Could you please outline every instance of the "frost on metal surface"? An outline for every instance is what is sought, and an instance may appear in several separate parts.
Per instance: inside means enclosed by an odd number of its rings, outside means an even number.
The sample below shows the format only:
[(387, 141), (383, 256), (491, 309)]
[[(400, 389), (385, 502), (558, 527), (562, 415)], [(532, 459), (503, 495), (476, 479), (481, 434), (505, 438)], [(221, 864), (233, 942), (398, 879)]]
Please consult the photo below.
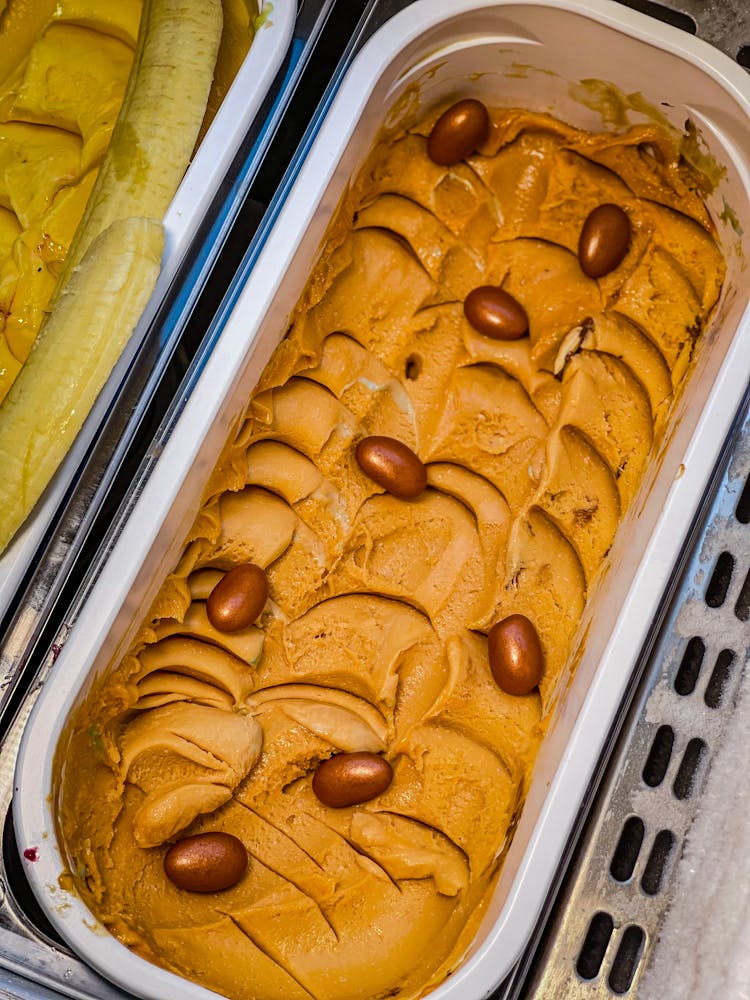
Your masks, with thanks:
[[(626, 5), (654, 16), (664, 21), (689, 30), (723, 51), (733, 59), (737, 59), (743, 48), (750, 48), (750, 37), (747, 32), (748, 20), (748, 0), (622, 0)], [(686, 16), (693, 23), (690, 28), (684, 20)], [(669, 12), (674, 12), (678, 17), (672, 18)], [(741, 56), (740, 61), (747, 66)]]
[(698, 814), (686, 838), (685, 850), (673, 878), (673, 900), (654, 948), (651, 966), (645, 975), (640, 993), (643, 998), (745, 1000), (750, 996), (750, 949), (747, 944), (750, 921), (750, 744), (750, 691), (744, 682), (740, 698), (716, 752), (714, 763), (703, 788)]
[(750, 954), (746, 945), (750, 917), (750, 682), (747, 659), (750, 642), (750, 419), (745, 412), (744, 424), (735, 434), (730, 459), (664, 619), (618, 745), (611, 762), (536, 970), (530, 996), (546, 1000), (571, 1000), (623, 996), (647, 1000), (749, 1000)]
[[(750, 995), (750, 952), (747, 946), (747, 927), (750, 920), (750, 705), (747, 664), (750, 619), (750, 526), (743, 504), (750, 481), (750, 443), (745, 436), (733, 460), (725, 485), (721, 512), (710, 523), (701, 548), (701, 562), (707, 567), (697, 583), (704, 589), (685, 604), (676, 624), (685, 641), (685, 651), (671, 687), (682, 701), (678, 727), (703, 743), (706, 760), (694, 817), (685, 837), (681, 856), (673, 871), (669, 892), (670, 904), (653, 947), (652, 959), (637, 994), (645, 1000), (709, 1000), (746, 1000)], [(648, 702), (647, 715), (663, 716), (668, 695), (666, 687), (658, 687)]]

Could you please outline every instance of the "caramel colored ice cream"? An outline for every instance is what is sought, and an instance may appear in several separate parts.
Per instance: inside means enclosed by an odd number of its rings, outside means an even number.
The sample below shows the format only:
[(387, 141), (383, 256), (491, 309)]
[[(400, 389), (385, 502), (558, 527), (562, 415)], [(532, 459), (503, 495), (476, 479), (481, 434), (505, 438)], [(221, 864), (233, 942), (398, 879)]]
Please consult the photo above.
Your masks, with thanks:
[[(722, 283), (724, 268), (697, 179), (680, 159), (677, 139), (653, 127), (638, 127), (620, 135), (582, 133), (544, 114), (498, 109), (477, 152), (448, 167), (429, 158), (425, 142), (437, 117), (380, 141), (341, 205), (300, 303), (211, 479), (180, 563), (166, 580), (128, 656), (97, 680), (74, 712), (59, 751), (61, 836), (70, 856), (70, 882), (113, 933), (143, 956), (236, 1000), (365, 1000), (420, 997), (456, 967), (474, 935), (503, 859), (564, 668), (575, 658), (578, 627), (624, 513), (632, 502)], [(164, 855), (185, 836), (219, 831), (240, 839), (249, 857), (248, 869), (230, 889), (189, 892), (164, 874)], [(530, 694), (506, 694), (489, 669), (487, 634), (494, 624), (519, 613), (533, 623), (544, 655), (542, 679)], [(355, 806), (327, 805), (312, 785), (325, 760), (361, 751), (390, 763), (393, 780), (378, 794)], [(270, 595), (257, 622), (229, 632), (210, 623), (206, 602), (229, 570), (249, 562), (265, 569)], [(379, 487), (356, 459), (359, 442), (381, 435), (406, 445), (426, 466), (426, 489), (410, 500)], [(579, 238), (590, 212), (602, 205), (619, 206), (630, 222), (625, 258), (598, 279), (585, 276), (579, 260)], [(527, 314), (528, 335), (498, 340), (469, 323), (463, 305), (473, 289), (500, 286)]]

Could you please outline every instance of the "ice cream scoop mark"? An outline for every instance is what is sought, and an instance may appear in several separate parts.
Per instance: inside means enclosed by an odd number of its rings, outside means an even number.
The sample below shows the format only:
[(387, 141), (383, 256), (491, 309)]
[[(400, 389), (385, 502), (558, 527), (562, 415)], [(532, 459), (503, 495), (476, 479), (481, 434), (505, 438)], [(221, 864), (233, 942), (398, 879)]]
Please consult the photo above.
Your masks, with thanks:
[(269, 948), (264, 945), (252, 935), (248, 929), (242, 925), (238, 918), (231, 913), (224, 911), (216, 911), (221, 913), (228, 918), (243, 935), (249, 939), (250, 943), (283, 971), (298, 987), (315, 1000), (319, 1000), (316, 994), (307, 988), (302, 982), (292, 971), (285, 961), (273, 954)]
[[(385, 714), (375, 705), (363, 698), (347, 690), (334, 686), (307, 682), (274, 685), (263, 688), (253, 693), (248, 700), (250, 704), (255, 705), (291, 698), (309, 697), (312, 701), (333, 702), (343, 708), (347, 708), (364, 716), (371, 716), (371, 723), (384, 731), (387, 721)], [(318, 639), (327, 637), (326, 633), (319, 633), (312, 637)]]
[[(488, 751), (498, 762), (502, 769), (511, 780), (515, 780), (517, 776), (517, 771), (505, 757), (500, 749), (494, 747), (484, 739), (469, 729), (462, 728), (460, 724), (443, 720), (438, 717), (434, 720), (439, 727), (468, 740)], [(511, 720), (505, 718), (502, 723), (509, 725)], [(519, 734), (524, 735), (523, 730), (518, 729)]]
[(138, 711), (144, 711), (165, 706), (180, 701), (186, 701), (198, 705), (229, 711), (234, 707), (231, 699), (223, 700), (217, 692), (216, 697), (202, 696), (189, 696), (177, 692), (165, 693), (139, 696), (138, 701), (134, 707)]
[[(429, 487), (442, 495), (459, 504), (464, 508), (471, 518), (476, 529), (479, 530), (479, 520), (476, 511), (465, 498), (454, 493), (449, 490), (441, 488), (439, 484), (428, 483)], [(473, 472), (471, 469), (466, 469), (462, 466), (458, 466), (466, 471)], [(451, 464), (456, 463), (447, 463), (441, 462), (440, 465)], [(429, 477), (429, 464), (427, 469)]]
[[(459, 495), (458, 490), (454, 491), (443, 481), (443, 477), (435, 478), (434, 471), (436, 466), (443, 467), (448, 471), (456, 471), (461, 474), (470, 476), (479, 481), (480, 487), (495, 494), (509, 507), (507, 499), (500, 488), (490, 481), (482, 472), (456, 461), (445, 461), (435, 462), (431, 461), (428, 465), (428, 485), (461, 501), (463, 494)], [(433, 471), (433, 478), (429, 478), (431, 470)], [(465, 505), (469, 503), (468, 499), (463, 501)]]
[(406, 240), (432, 278), (437, 279), (445, 257), (456, 246), (456, 236), (425, 206), (418, 206), (412, 199), (401, 196), (380, 194), (373, 202), (360, 212), (357, 228), (361, 232), (381, 228), (388, 232), (392, 232)]
[(287, 832), (283, 830), (269, 819), (251, 807), (239, 798), (235, 799), (236, 803), (255, 816), (262, 822), (273, 829), (283, 838), (289, 841), (307, 857), (318, 868), (322, 871), (325, 871), (324, 866), (308, 851), (296, 840)]
[(373, 585), (369, 590), (351, 590), (327, 599), (332, 600), (342, 597), (356, 596), (365, 597), (375, 597), (387, 601), (392, 601), (403, 605), (423, 616), (428, 622), (432, 629), (432, 623), (429, 613), (424, 606), (419, 603), (416, 599), (408, 598), (402, 594), (391, 593), (379, 587)]
[(615, 308), (611, 308), (612, 315), (623, 321), (626, 324), (634, 328), (658, 351), (664, 365), (668, 370), (672, 370), (668, 362), (660, 344), (644, 325), (642, 325), (637, 319), (630, 315), (619, 311)]
[[(228, 771), (235, 773), (230, 763), (219, 758), (209, 748), (202, 746), (196, 740), (185, 736), (174, 730), (168, 729), (165, 735), (174, 737), (174, 745), (164, 741), (163, 745), (184, 757), (210, 770), (226, 773)], [(156, 740), (148, 749), (156, 749), (160, 744)]]
[(434, 280), (418, 253), (408, 239), (395, 231), (384, 226), (367, 226), (360, 228), (360, 232), (376, 231), (382, 233), (399, 245), (418, 266), (423, 273), (432, 281)]
[[(414, 310), (414, 318), (420, 318), (429, 313), (435, 311), (447, 309), (458, 311), (463, 309), (463, 300), (446, 299), (438, 302), (431, 302)], [(439, 315), (434, 322), (436, 323), (439, 318)]]
[(403, 891), (396, 879), (394, 879), (381, 862), (376, 859), (373, 855), (341, 833), (334, 831), (329, 827), (333, 832), (338, 834), (352, 849), (358, 855), (368, 860), (401, 895)]
[(379, 814), (389, 816), (395, 816), (413, 823), (443, 838), (463, 857), (470, 872), (471, 872), (471, 862), (468, 853), (448, 834), (443, 830), (436, 826), (423, 820), (396, 810), (390, 810), (374, 808), (368, 811)]
[[(288, 503), (294, 505), (312, 495), (331, 488), (315, 465), (295, 447), (270, 439), (265, 441), (258, 441), (248, 446), (245, 451), (245, 460), (247, 464), (246, 485), (262, 485), (265, 489), (283, 497)], [(288, 482), (284, 474), (288, 465), (291, 469), (293, 479)]]
[[(310, 607), (302, 618), (297, 620), (297, 624), (313, 612), (318, 611), (330, 602), (344, 600), (351, 598), (362, 597), (368, 599), (374, 598), (379, 601), (390, 602), (403, 605), (411, 611), (415, 611), (423, 617), (431, 632), (434, 632), (429, 614), (424, 609), (405, 597), (392, 595), (373, 589), (366, 590), (353, 590), (340, 593), (325, 598)], [(400, 651), (404, 652), (422, 640), (416, 639), (411, 643)], [(329, 633), (330, 637), (335, 640), (335, 634)]]
[[(262, 633), (252, 625), (242, 629), (233, 634), (221, 634), (210, 624), (205, 611), (205, 602), (193, 601), (182, 623), (162, 619), (156, 628), (157, 641), (147, 646), (139, 656), (144, 669), (139, 679), (150, 673), (148, 659), (173, 659), (172, 663), (160, 662), (157, 668), (189, 673), (220, 685), (218, 665), (224, 663), (230, 671), (240, 677), (247, 674), (247, 662), (237, 651), (245, 651), (245, 645), (254, 646), (263, 640)], [(207, 648), (217, 674), (216, 679), (208, 667), (194, 664), (191, 660), (195, 659), (199, 662), (205, 658)], [(227, 689), (231, 695), (237, 692)]]
[[(521, 395), (524, 402), (535, 411), (536, 415), (543, 421), (545, 428), (547, 423), (536, 404), (523, 384), (516, 375), (501, 364), (494, 361), (482, 361), (458, 366), (460, 371), (470, 373), (474, 371), (492, 376), (500, 376), (506, 383), (510, 383), (513, 391), (518, 391)], [(504, 387), (503, 390), (506, 395), (510, 388)]]
[[(186, 638), (195, 640), (204, 645), (220, 651), (236, 663), (239, 670), (244, 671), (247, 667), (247, 661), (228, 646), (222, 643), (218, 634), (213, 633), (213, 626), (211, 634), (198, 631), (187, 631), (180, 633), (176, 633), (176, 635), (182, 635)], [(251, 635), (257, 633), (257, 626), (251, 624), (250, 626), (246, 626), (233, 634), (237, 636)], [(192, 602), (196, 604), (203, 602)], [(217, 680), (217, 684), (222, 682)]]
[(306, 890), (296, 881), (279, 869), (270, 864), (268, 860), (261, 858), (250, 845), (248, 849), (249, 855), (256, 863), (265, 868), (284, 881), (288, 883), (301, 894), (311, 901), (320, 913), (323, 919), (330, 929), (337, 942), (339, 939), (339, 935), (331, 920), (325, 911), (321, 903), (311, 893)]
[[(320, 430), (320, 437), (316, 439), (311, 438), (301, 441), (293, 436), (299, 433), (299, 426), (292, 426), (288, 421), (288, 413), (282, 416), (288, 422), (283, 428), (276, 423), (276, 414), (270, 419), (267, 430), (262, 430), (253, 437), (249, 444), (253, 444), (262, 441), (273, 441), (287, 445), (296, 449), (305, 457), (317, 464), (321, 455), (337, 435), (347, 441), (352, 438), (357, 424), (356, 418), (336, 397), (328, 388), (312, 380), (300, 376), (296, 376), (287, 382), (283, 389), (288, 390), (303, 384), (311, 386), (335, 402), (338, 413), (328, 428), (314, 430)], [(308, 399), (299, 399), (294, 401), (303, 409), (313, 405), (320, 406), (324, 400), (319, 398), (313, 402)]]
[[(500, 207), (496, 199), (496, 195), (493, 189), (478, 172), (473, 165), (470, 160), (464, 160), (459, 166), (472, 175), (485, 193), (489, 194), (489, 205), (496, 209), (499, 218), (501, 218)], [(461, 178), (457, 170), (454, 167), (450, 172), (455, 179), (466, 182), (464, 178)], [(472, 187), (472, 193), (474, 193), (474, 188)]]
[(303, 369), (290, 378), (284, 387), (278, 387), (282, 389), (296, 384), (305, 383), (326, 394), (338, 402), (340, 402), (339, 398), (335, 392), (325, 383), (312, 376), (309, 369)]
[[(139, 692), (143, 689), (145, 695), (154, 695), (153, 685), (148, 683), (154, 679), (163, 676), (165, 680), (174, 676), (192, 679), (216, 690), (216, 697), (220, 699), (222, 695), (228, 696), (233, 704), (237, 699), (238, 692), (235, 686), (220, 678), (212, 676), (204, 670), (193, 668), (187, 664), (174, 663), (169, 665), (169, 669), (163, 671), (159, 668), (155, 668), (145, 673), (139, 678), (138, 685)], [(211, 645), (207, 641), (206, 645)]]
[[(392, 190), (383, 190), (378, 192), (377, 199), (361, 211), (358, 215), (375, 205), (383, 199), (393, 198), (402, 200), (407, 203), (421, 215), (429, 216), (439, 227), (445, 241), (458, 241), (458, 237), (429, 205), (424, 204), (405, 192)], [(361, 229), (374, 228), (380, 229), (381, 227), (364, 225)], [(387, 229), (390, 233), (393, 230)]]
[(384, 867), (383, 865), (362, 849), (341, 832), (318, 818), (307, 814), (314, 822), (323, 827), (330, 833), (342, 841), (357, 855), (361, 857), (366, 857), (382, 874), (383, 880), (387, 881), (395, 887), (400, 894), (404, 891), (401, 888)]
[(438, 894), (454, 898), (467, 888), (469, 877), (468, 866), (463, 855), (452, 848), (449, 841), (435, 833), (404, 819), (398, 819), (394, 816), (368, 811), (358, 811), (352, 818), (351, 837), (366, 849), (375, 851), (382, 865), (388, 869), (397, 881), (433, 878)]
[[(538, 518), (559, 536), (561, 546), (567, 547), (578, 563), (578, 568), (581, 580), (585, 581), (586, 577), (580, 553), (573, 542), (569, 539), (560, 526), (548, 512), (537, 504), (533, 504), (527, 512), (525, 526), (527, 531), (533, 536), (534, 532), (531, 516)], [(508, 555), (508, 563), (510, 566), (517, 557), (513, 555), (509, 544)], [(520, 526), (523, 522), (519, 516), (514, 523), (514, 527)], [(519, 576), (525, 568), (522, 564), (516, 571)], [(583, 598), (586, 598), (586, 589), (584, 588)], [(554, 495), (557, 497), (562, 496), (561, 492)]]
[(151, 707), (153, 700), (172, 696), (179, 701), (206, 701), (220, 706), (226, 711), (231, 711), (242, 702), (251, 686), (251, 678), (247, 678), (243, 683), (239, 678), (236, 683), (212, 677), (206, 671), (192, 670), (185, 666), (169, 664), (167, 669), (153, 669), (138, 680), (137, 687), (138, 700), (133, 707), (137, 710), (144, 711)]

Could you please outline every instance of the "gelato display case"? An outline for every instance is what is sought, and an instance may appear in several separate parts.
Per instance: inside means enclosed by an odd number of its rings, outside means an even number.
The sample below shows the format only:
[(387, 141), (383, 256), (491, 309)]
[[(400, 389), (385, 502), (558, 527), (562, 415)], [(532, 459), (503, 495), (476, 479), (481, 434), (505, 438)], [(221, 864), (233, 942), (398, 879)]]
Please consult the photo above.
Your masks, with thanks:
[[(572, 648), (578, 651), (546, 698), (550, 707), (535, 765), (510, 837), (500, 847), (500, 873), (449, 975), (426, 994), (436, 998), (663, 996), (658, 942), (681, 844), (688, 837), (712, 757), (740, 695), (749, 599), (742, 531), (749, 518), (745, 438), (750, 364), (745, 235), (750, 229), (750, 79), (741, 65), (686, 31), (691, 15), (662, 8), (662, 20), (607, 0), (482, 3), (454, 0), (369, 3), (356, 9), (303, 3), (289, 54), (269, 96), (236, 131), (243, 164), (210, 191), (197, 207), (187, 247), (143, 335), (160, 340), (152, 375), (143, 375), (133, 357), (121, 363), (118, 403), (104, 402), (82, 466), (45, 533), (48, 542), (9, 598), (0, 650), (3, 667), (2, 725), (5, 896), (0, 917), (0, 985), (13, 997), (217, 996), (147, 961), (109, 935), (62, 876), (68, 864), (56, 820), (59, 790), (53, 756), (71, 710), (129, 645), (164, 576), (176, 564), (206, 481), (276, 344), (283, 336), (335, 211), (381, 130), (460, 97), (552, 115), (588, 131), (657, 124), (685, 137), (682, 153), (712, 181), (703, 192), (727, 271), (718, 305), (702, 335), (687, 387), (679, 393), (667, 431), (628, 510)], [(656, 154), (644, 138), (644, 162)]]

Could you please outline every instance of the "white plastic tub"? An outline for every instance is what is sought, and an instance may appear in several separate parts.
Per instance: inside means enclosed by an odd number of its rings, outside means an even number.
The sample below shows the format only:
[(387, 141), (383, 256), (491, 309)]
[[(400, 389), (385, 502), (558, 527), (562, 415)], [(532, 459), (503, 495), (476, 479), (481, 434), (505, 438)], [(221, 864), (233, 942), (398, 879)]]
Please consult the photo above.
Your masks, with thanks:
[[(259, 0), (264, 18), (245, 59), (188, 169), (164, 218), (165, 246), (161, 273), (151, 300), (152, 305), (163, 298), (186, 255), (191, 242), (234, 158), (250, 125), (258, 113), (281, 66), (292, 39), (296, 13), (296, 0)], [(68, 454), (35, 507), (8, 547), (0, 556), (0, 620), (8, 609), (19, 585), (61, 502), (65, 496), (111, 402), (120, 380), (118, 365)], [(144, 325), (143, 321), (132, 337), (133, 344), (140, 341)]]
[(717, 222), (728, 262), (728, 279), (713, 323), (705, 334), (693, 375), (675, 413), (671, 431), (618, 535), (609, 568), (581, 627), (589, 633), (575, 675), (561, 699), (538, 758), (529, 794), (486, 916), (461, 967), (430, 995), (436, 1000), (485, 998), (512, 968), (532, 930), (654, 614), (750, 374), (750, 294), (741, 229), (750, 233), (750, 82), (741, 69), (700, 41), (605, 0), (534, 0), (477, 4), (476, 0), (420, 0), (389, 22), (363, 49), (348, 73), (285, 207), (238, 300), (206, 369), (54, 669), (26, 729), (18, 765), (14, 811), (19, 848), (39, 847), (39, 861), (25, 863), (34, 890), (51, 921), (75, 950), (106, 976), (139, 995), (157, 1000), (173, 995), (198, 1000), (214, 994), (143, 962), (95, 925), (84, 903), (60, 889), (57, 880), (64, 865), (55, 833), (52, 755), (67, 715), (93, 675), (120, 658), (160, 584), (177, 559), (203, 485), (225, 439), (286, 326), (347, 180), (357, 171), (387, 114), (411, 84), (418, 84), (410, 100), (399, 103), (415, 115), (442, 99), (472, 95), (491, 103), (549, 110), (581, 127), (601, 128), (600, 112), (577, 99), (581, 76), (613, 83), (624, 96), (639, 93), (681, 129), (688, 117), (698, 126), (709, 150), (727, 171), (709, 202), (715, 217), (736, 220)]

